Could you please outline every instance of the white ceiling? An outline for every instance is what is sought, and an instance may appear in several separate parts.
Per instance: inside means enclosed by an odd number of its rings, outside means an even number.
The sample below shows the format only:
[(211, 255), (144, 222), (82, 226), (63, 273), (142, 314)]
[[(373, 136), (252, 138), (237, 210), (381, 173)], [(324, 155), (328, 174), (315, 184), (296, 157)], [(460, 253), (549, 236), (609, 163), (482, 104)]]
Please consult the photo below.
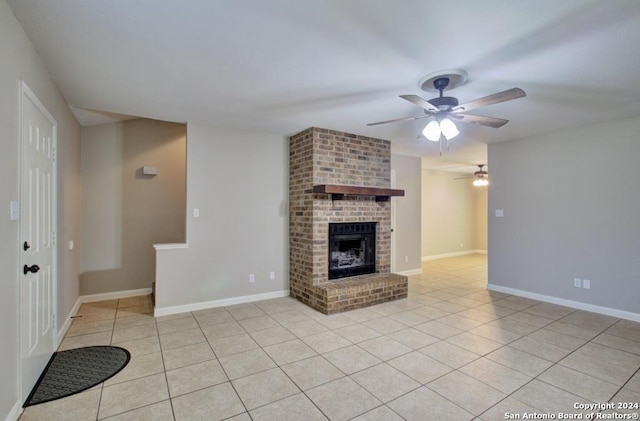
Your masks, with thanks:
[[(640, 0), (461, 0), (453, 1), (397, 0), (7, 0), (82, 124), (93, 124), (124, 115), (205, 124), (229, 128), (248, 128), (289, 136), (312, 125), (388, 139), (395, 153), (423, 156), (430, 166), (446, 168), (486, 162), (486, 143), (516, 139), (591, 123), (640, 115)], [(438, 144), (416, 138), (427, 121), (422, 120), (369, 127), (365, 123), (423, 114), (420, 108), (397, 97), (401, 94), (417, 94), (429, 99), (437, 94), (419, 91), (418, 82), (424, 75), (446, 69), (463, 69), (469, 73), (468, 83), (447, 93), (463, 102), (514, 87), (525, 89), (527, 97), (475, 110), (471, 113), (509, 119), (507, 126), (497, 129), (459, 123), (462, 134), (452, 141), (450, 151), (438, 156)]]

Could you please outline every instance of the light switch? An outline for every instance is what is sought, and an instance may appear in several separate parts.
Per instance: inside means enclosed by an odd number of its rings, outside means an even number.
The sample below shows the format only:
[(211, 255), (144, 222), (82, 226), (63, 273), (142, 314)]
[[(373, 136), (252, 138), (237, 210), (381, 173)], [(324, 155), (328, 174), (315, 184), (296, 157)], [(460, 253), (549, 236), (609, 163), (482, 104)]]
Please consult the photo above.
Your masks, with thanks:
[(15, 221), (19, 219), (20, 212), (19, 207), (19, 202), (15, 201), (11, 201), (10, 204), (10, 219), (11, 221)]
[(502, 209), (496, 209), (495, 212), (495, 216), (498, 217), (503, 217), (504, 215), (504, 210)]
[(199, 216), (199, 208), (193, 208), (193, 217), (195, 218), (199, 218), (200, 214)]

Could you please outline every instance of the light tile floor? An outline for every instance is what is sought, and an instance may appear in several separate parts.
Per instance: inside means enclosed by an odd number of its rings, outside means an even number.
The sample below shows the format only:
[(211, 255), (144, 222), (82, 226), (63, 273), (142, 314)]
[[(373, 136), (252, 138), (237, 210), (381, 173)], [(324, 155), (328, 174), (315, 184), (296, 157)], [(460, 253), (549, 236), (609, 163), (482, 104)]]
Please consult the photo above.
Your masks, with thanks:
[[(83, 304), (60, 348), (112, 344), (126, 348), (133, 354), (130, 364), (117, 376), (81, 394), (25, 409), (21, 420), (279, 420), (504, 420), (506, 414), (530, 414), (599, 412), (574, 409), (575, 404), (619, 402), (640, 403), (640, 323), (636, 323), (486, 290), (487, 256), (475, 255), (424, 262), (423, 274), (410, 277), (408, 299), (327, 317), (290, 298), (284, 298), (157, 318), (153, 318), (149, 296)], [(640, 412), (636, 409), (615, 409), (620, 413)]]

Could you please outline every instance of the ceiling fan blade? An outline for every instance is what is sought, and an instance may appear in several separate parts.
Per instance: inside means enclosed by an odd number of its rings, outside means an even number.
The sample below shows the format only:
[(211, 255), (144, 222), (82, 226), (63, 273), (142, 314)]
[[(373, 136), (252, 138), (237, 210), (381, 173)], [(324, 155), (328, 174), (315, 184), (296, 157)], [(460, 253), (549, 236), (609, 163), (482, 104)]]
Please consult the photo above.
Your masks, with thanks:
[(384, 121), (376, 122), (372, 123), (368, 123), (367, 126), (372, 126), (384, 124), (401, 121), (415, 120), (425, 118), (430, 116), (426, 115), (424, 116), (412, 117), (402, 118)]
[(524, 97), (526, 94), (521, 88), (513, 88), (508, 90), (507, 90), (481, 98), (464, 103), (457, 106), (452, 109), (452, 112), (465, 112), (477, 108)]
[(402, 98), (419, 106), (427, 111), (433, 112), (437, 112), (440, 111), (439, 109), (432, 104), (420, 97), (416, 95), (400, 95), (400, 98)]
[(458, 114), (451, 114), (450, 116), (455, 119), (466, 123), (470, 123), (477, 124), (490, 127), (497, 128), (501, 127), (506, 124), (509, 120), (491, 117), (481, 116), (476, 115)]

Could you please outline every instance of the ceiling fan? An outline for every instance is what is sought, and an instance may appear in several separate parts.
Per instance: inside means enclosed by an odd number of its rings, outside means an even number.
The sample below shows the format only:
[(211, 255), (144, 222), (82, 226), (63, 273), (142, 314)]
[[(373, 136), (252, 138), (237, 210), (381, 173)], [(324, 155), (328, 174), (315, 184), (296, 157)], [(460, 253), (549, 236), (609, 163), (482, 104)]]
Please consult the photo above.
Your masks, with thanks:
[(447, 70), (425, 76), (418, 84), (424, 90), (437, 90), (440, 96), (427, 100), (415, 95), (401, 95), (399, 97), (423, 108), (425, 115), (414, 117), (409, 117), (377, 122), (366, 124), (371, 126), (401, 121), (413, 120), (425, 118), (434, 118), (422, 132), (427, 139), (434, 141), (441, 141), (443, 135), (448, 140), (460, 134), (453, 120), (496, 128), (503, 126), (509, 121), (505, 119), (468, 114), (467, 112), (477, 108), (524, 97), (526, 93), (520, 88), (513, 88), (460, 104), (457, 98), (442, 95), (444, 91), (452, 89), (465, 83), (468, 77), (466, 72), (459, 70)]
[(479, 169), (473, 173), (473, 175), (470, 174), (465, 176), (454, 178), (457, 179), (465, 179), (474, 178), (473, 185), (477, 187), (483, 187), (489, 185), (488, 178), (488, 172), (484, 170), (485, 164), (478, 164), (477, 166)]

